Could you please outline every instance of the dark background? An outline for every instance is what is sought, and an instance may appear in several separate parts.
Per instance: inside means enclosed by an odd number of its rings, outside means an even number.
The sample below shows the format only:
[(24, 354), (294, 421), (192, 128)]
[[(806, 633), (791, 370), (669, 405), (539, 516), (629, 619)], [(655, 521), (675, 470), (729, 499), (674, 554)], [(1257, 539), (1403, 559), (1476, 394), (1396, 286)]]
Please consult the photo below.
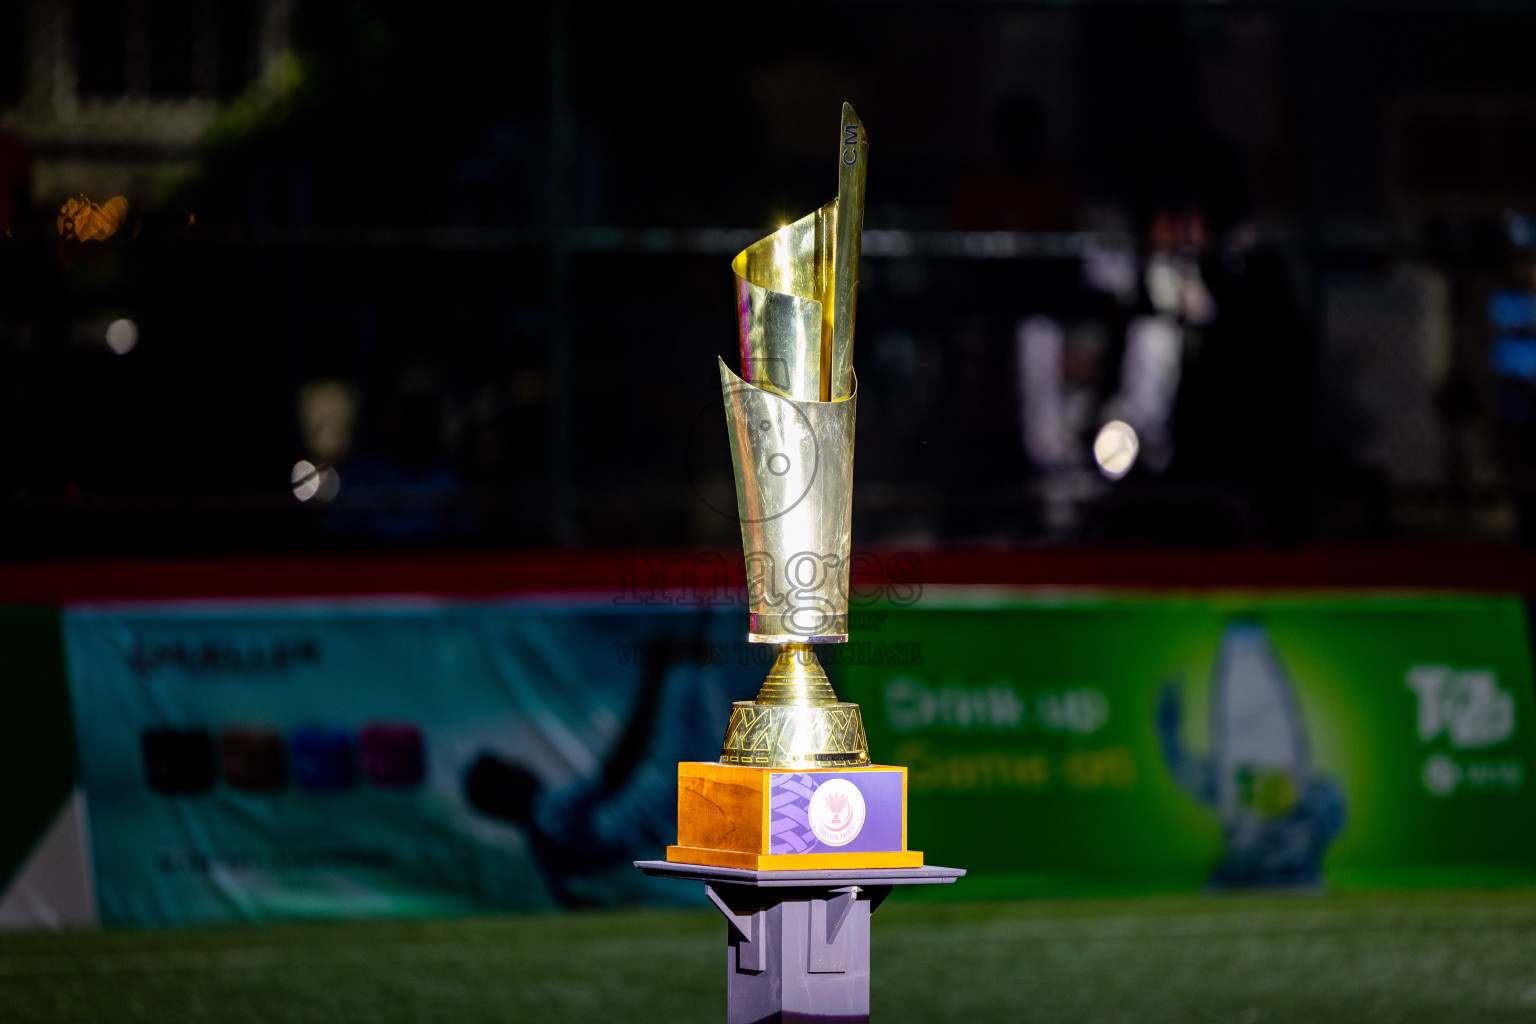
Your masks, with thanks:
[[(1519, 304), (1536, 290), (1536, 6), (1510, 3), (946, 4), (865, 2), (714, 7), (705, 19), (647, 5), (397, 3), (77, 2), (10, 5), (0, 26), (0, 557), (735, 543), (716, 354), (736, 362), (730, 256), (749, 241), (833, 198), (838, 106), (853, 101), (872, 139), (856, 362), (860, 378), (856, 545), (1002, 544), (1267, 546), (1440, 541), (1519, 544), (1536, 534), (1536, 342)], [(1127, 388), (1126, 340), (1136, 323), (1159, 316), (1179, 340), (1163, 448), (1114, 481), (1095, 469), (1091, 441)], [(1042, 316), (1060, 331), (1068, 443), (1048, 459), (1025, 444), (1020, 325)], [(59, 212), (82, 193), (100, 205), (120, 191), (128, 212), (110, 238), (70, 237)], [(317, 448), (301, 417), (316, 381), (354, 412), (343, 445)], [(1159, 307), (1146, 271), (1163, 259), (1211, 300), (1204, 312)], [(67, 103), (40, 104), (34, 83), (52, 61), (74, 69)], [(155, 123), (193, 105), (206, 114), (189, 142), (165, 142)], [(131, 319), (138, 343), (120, 355), (103, 343), (105, 324)], [(306, 501), (299, 459), (335, 476)]]

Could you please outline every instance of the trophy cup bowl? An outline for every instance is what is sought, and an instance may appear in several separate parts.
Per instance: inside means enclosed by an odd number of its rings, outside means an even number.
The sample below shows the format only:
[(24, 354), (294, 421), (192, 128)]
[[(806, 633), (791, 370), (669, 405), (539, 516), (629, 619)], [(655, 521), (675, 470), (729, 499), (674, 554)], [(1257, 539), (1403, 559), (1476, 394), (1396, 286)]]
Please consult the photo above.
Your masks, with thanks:
[(741, 351), (741, 376), (719, 361), (742, 534), (750, 617), (748, 641), (779, 645), (780, 651), (756, 700), (735, 702), (722, 746), (721, 763), (766, 768), (825, 768), (869, 765), (868, 747), (858, 705), (839, 701), (817, 657), (816, 645), (847, 642), (856, 380), (852, 365), (854, 315), (868, 137), (851, 106), (844, 104), (838, 198), (743, 250), (733, 259)]

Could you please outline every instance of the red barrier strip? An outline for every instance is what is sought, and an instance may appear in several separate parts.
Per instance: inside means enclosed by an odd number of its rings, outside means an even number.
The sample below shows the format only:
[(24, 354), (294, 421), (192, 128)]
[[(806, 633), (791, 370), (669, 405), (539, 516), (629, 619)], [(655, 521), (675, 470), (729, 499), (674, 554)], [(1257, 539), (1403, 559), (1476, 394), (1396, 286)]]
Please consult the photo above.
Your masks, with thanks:
[[(724, 567), (727, 585), (739, 585), (742, 579), (740, 551), (603, 549), (413, 555), (238, 557), (211, 559), (153, 559), (0, 563), (0, 604), (36, 604), (117, 599), (310, 595), (412, 595), (463, 596), (552, 592), (608, 592), (618, 597), (652, 592), (652, 572), (662, 568), (671, 587), (703, 567), (702, 588), (714, 585), (707, 566)], [(871, 550), (855, 570), (855, 584), (920, 582), (923, 586), (964, 585), (1182, 588), (1394, 588), (1536, 592), (1536, 551), (1509, 547), (1428, 547), (1222, 551), (1224, 552), (1100, 548)]]

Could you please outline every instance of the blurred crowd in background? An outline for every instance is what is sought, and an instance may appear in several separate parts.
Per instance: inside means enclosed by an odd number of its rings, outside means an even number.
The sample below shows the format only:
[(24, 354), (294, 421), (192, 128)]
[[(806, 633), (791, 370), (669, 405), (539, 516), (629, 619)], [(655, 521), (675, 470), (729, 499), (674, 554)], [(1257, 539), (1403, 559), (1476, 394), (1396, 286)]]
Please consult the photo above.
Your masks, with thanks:
[(639, 4), (619, 8), (553, 0), (488, 13), (476, 4), (295, 0), (38, 0), (0, 5), (0, 549), (4, 557), (556, 545), (735, 544), (738, 533), (714, 357), (737, 352), (730, 258), (749, 242), (833, 198), (839, 104), (851, 100), (866, 121), (872, 149), (855, 363), (859, 374), (855, 544), (1109, 543), (1235, 545), (1434, 540), (1519, 542), (1536, 536), (1536, 81), (1529, 56), (1536, 6), (1494, 2), (942, 4), (862, 2), (721, 7), (696, 24)]

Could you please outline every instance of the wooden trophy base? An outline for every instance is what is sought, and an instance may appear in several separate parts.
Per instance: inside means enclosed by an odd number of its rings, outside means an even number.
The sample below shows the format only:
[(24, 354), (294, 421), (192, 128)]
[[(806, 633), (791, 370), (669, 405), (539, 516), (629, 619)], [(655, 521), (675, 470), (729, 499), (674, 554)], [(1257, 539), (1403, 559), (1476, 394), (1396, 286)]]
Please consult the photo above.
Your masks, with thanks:
[(667, 862), (753, 870), (875, 869), (921, 867), (923, 854), (906, 849), (906, 768), (878, 765), (816, 769), (759, 768), (710, 762), (679, 763), (678, 844), (667, 849)]

